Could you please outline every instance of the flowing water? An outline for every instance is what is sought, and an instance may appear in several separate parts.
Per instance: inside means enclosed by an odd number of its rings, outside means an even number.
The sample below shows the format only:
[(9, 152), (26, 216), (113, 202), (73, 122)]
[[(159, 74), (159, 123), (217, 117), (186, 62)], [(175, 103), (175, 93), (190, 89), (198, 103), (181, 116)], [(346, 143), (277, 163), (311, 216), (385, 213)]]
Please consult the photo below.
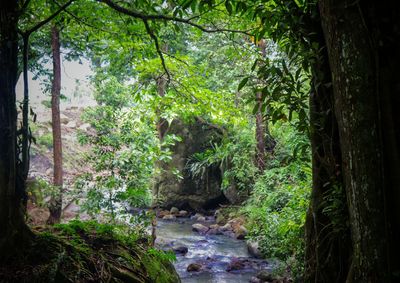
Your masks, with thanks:
[[(248, 282), (252, 276), (255, 276), (258, 270), (262, 269), (271, 270), (272, 266), (265, 261), (252, 258), (248, 252), (246, 242), (242, 240), (237, 240), (224, 235), (202, 235), (192, 231), (193, 220), (183, 218), (173, 221), (159, 220), (157, 226), (157, 237), (156, 244), (163, 249), (168, 249), (182, 247), (187, 247), (189, 252), (185, 255), (177, 255), (177, 260), (174, 264), (177, 271), (180, 276), (183, 283), (225, 283)], [(248, 263), (244, 269), (227, 272), (229, 265), (232, 261), (243, 261)], [(192, 263), (200, 263), (203, 267), (203, 271), (195, 272), (187, 272), (187, 266)]]

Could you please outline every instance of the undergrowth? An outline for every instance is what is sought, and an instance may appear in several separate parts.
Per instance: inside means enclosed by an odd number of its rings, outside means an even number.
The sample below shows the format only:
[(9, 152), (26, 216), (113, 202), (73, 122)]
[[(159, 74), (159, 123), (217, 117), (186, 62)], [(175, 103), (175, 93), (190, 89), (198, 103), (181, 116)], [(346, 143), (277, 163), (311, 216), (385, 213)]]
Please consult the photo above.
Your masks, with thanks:
[(52, 227), (36, 227), (35, 232), (35, 237), (32, 243), (25, 251), (23, 257), (18, 256), (12, 259), (7, 266), (2, 266), (0, 270), (0, 278), (4, 278), (2, 282), (117, 282), (137, 282), (143, 283), (148, 282), (173, 283), (180, 282), (171, 264), (172, 256), (153, 249), (149, 243), (149, 239), (128, 232), (126, 227), (102, 224), (92, 221), (87, 222), (73, 221), (68, 224), (59, 224)]

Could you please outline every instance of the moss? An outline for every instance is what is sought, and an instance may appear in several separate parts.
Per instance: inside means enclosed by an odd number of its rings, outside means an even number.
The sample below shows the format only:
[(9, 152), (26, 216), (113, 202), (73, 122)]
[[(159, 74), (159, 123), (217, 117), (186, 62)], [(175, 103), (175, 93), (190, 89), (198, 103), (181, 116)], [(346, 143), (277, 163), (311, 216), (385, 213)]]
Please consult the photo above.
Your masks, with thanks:
[(122, 233), (123, 227), (101, 224), (92, 221), (88, 222), (73, 221), (69, 224), (61, 224), (44, 230), (39, 228), (35, 230), (36, 236), (30, 247), (26, 250), (23, 258), (17, 256), (5, 266), (0, 266), (0, 278), (5, 282), (102, 282), (144, 282), (175, 283), (180, 281), (170, 261), (160, 254), (153, 252), (147, 241), (129, 233)]

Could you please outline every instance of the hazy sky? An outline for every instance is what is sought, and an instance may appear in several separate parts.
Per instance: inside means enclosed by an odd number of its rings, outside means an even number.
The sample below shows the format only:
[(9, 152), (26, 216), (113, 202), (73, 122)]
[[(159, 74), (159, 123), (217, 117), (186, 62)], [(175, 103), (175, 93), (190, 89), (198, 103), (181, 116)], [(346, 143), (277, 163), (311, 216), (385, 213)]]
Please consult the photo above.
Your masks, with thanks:
[[(61, 93), (67, 97), (67, 100), (62, 100), (60, 106), (62, 110), (70, 106), (74, 106), (83, 107), (94, 104), (94, 101), (92, 97), (92, 91), (88, 77), (92, 74), (90, 67), (90, 63), (86, 60), (82, 60), (82, 64), (75, 61), (73, 62), (63, 61), (62, 66), (62, 79), (61, 83), (62, 87)], [(32, 80), (32, 74), (28, 73), (29, 81), (29, 88), (30, 106), (35, 110), (40, 112), (46, 109), (41, 101), (50, 100), (50, 95), (43, 92), (41, 84), (43, 78), (39, 80)], [(21, 102), (23, 95), (23, 85), (22, 74), (17, 84), (16, 94), (17, 92), (17, 100)]]

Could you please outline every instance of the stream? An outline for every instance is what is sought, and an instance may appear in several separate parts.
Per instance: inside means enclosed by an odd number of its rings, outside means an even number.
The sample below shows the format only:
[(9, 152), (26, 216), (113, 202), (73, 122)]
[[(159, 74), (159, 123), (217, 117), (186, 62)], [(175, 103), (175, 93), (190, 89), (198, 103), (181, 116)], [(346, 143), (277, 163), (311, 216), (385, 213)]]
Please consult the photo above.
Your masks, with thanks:
[[(182, 247), (187, 247), (188, 251), (185, 255), (177, 254), (177, 260), (174, 265), (183, 283), (225, 283), (248, 282), (258, 271), (262, 269), (271, 271), (272, 267), (267, 261), (253, 258), (248, 252), (245, 240), (237, 240), (228, 236), (222, 235), (202, 235), (196, 232), (192, 231), (192, 224), (197, 222), (188, 218), (180, 218), (174, 221), (162, 220), (158, 220), (156, 233), (157, 237), (156, 244), (159, 248), (166, 250), (176, 249)], [(192, 263), (198, 263), (202, 266), (201, 271), (188, 272), (187, 267)]]

